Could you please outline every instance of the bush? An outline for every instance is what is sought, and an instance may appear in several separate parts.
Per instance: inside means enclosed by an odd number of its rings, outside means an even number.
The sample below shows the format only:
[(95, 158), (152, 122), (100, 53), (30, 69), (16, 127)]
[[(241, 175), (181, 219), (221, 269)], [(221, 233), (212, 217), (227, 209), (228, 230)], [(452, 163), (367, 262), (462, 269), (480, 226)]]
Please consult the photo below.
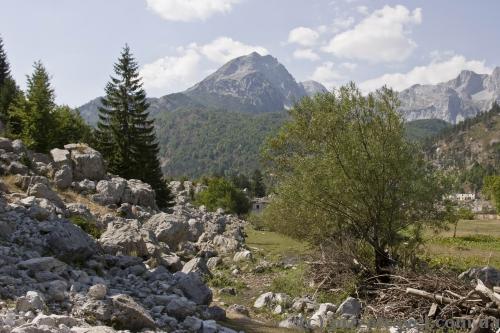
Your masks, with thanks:
[(250, 204), (249, 200), (243, 192), (235, 187), (232, 183), (222, 178), (214, 178), (209, 180), (207, 189), (199, 193), (195, 198), (195, 203), (198, 205), (205, 205), (209, 211), (214, 211), (219, 208), (223, 208), (226, 212), (240, 215), (248, 212), (250, 208)]
[(78, 226), (84, 231), (88, 234), (97, 239), (101, 236), (102, 232), (95, 224), (94, 222), (89, 220), (84, 217), (80, 216), (74, 216), (69, 219), (73, 224), (74, 224)]

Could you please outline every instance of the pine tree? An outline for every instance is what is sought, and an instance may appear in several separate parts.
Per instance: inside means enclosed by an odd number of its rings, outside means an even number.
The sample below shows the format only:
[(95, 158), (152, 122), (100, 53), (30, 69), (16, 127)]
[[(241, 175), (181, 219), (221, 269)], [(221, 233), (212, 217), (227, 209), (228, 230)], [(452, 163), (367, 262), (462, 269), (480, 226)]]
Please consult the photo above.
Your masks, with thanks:
[(260, 198), (265, 196), (266, 194), (266, 189), (264, 183), (263, 176), (260, 170), (256, 169), (253, 174), (252, 177), (252, 192), (254, 196)]
[(0, 37), (0, 121), (4, 123), (4, 124), (8, 122), (8, 110), (13, 101), (15, 100), (19, 90), (17, 87), (15, 82), (11, 76), (10, 67), (4, 47), (2, 39)]
[(9, 109), (9, 116), (12, 122), (16, 125), (18, 133), (13, 133), (22, 139), (27, 146), (37, 152), (48, 152), (53, 146), (54, 138), (57, 134), (57, 129), (56, 120), (53, 112), (56, 106), (55, 101), (55, 94), (53, 88), (51, 87), (49, 75), (42, 63), (39, 61), (34, 64), (34, 71), (32, 75), (27, 77), (27, 85), (26, 98), (19, 97), (15, 106)]
[(159, 150), (154, 127), (154, 121), (149, 119), (148, 104), (146, 98), (146, 94), (142, 84), (142, 80), (139, 75), (138, 65), (133, 56), (127, 44), (123, 50), (118, 61), (114, 66), (115, 76), (112, 76), (105, 89), (106, 96), (102, 99), (102, 106), (99, 110), (99, 120), (97, 125), (96, 138), (98, 147), (106, 158), (110, 171), (123, 177), (139, 179), (150, 184), (155, 189), (158, 206), (163, 209), (168, 206), (170, 199), (170, 192), (162, 176), (158, 155)]

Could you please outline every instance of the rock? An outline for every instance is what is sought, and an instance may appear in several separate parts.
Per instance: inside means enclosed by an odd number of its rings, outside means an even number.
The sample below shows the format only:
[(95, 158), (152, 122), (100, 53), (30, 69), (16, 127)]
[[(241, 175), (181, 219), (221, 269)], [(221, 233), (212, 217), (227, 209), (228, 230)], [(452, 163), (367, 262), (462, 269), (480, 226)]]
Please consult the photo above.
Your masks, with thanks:
[(266, 293), (260, 295), (255, 301), (253, 306), (256, 308), (262, 308), (271, 305), (274, 299), (274, 293), (270, 292), (266, 292)]
[(148, 328), (153, 329), (157, 327), (154, 321), (144, 308), (137, 303), (128, 295), (119, 294), (111, 297), (114, 310), (111, 320), (115, 325), (117, 327), (122, 329), (137, 330), (137, 331)]
[(65, 207), (64, 203), (60, 197), (51, 189), (45, 184), (43, 183), (38, 183), (31, 185), (28, 189), (28, 195), (34, 196), (38, 198), (43, 198), (48, 200), (55, 204), (57, 206), (61, 208)]
[(480, 279), (487, 287), (491, 288), (495, 286), (500, 286), (500, 271), (494, 268), (489, 266), (484, 266), (486, 267), (481, 267), (471, 268), (464, 272), (459, 275), (459, 278), (462, 279), (472, 281), (476, 279)]
[(96, 188), (97, 194), (93, 195), (92, 199), (98, 203), (104, 205), (116, 204), (120, 203), (127, 183), (125, 179), (119, 177), (115, 177), (110, 180), (102, 180), (98, 182)]
[(150, 185), (139, 180), (132, 179), (127, 181), (127, 185), (124, 191), (122, 198), (122, 202), (129, 203), (133, 205), (137, 205), (151, 208), (156, 209), (155, 193)]
[(212, 300), (212, 292), (203, 282), (199, 274), (194, 273), (190, 273), (186, 274), (181, 272), (177, 272), (173, 275), (177, 278), (177, 285), (189, 299), (193, 301), (199, 305), (208, 305)]
[(166, 308), (168, 314), (178, 319), (181, 319), (193, 315), (196, 311), (196, 304), (188, 299), (181, 297), (176, 297), (169, 302)]
[(62, 325), (69, 327), (80, 326), (86, 325), (84, 321), (69, 316), (52, 314), (50, 315), (38, 314), (31, 322), (32, 325), (41, 326), (43, 325), (56, 328)]
[(207, 266), (209, 270), (213, 270), (222, 263), (222, 258), (217, 256), (216, 257), (212, 257), (207, 260)]
[(240, 246), (240, 244), (236, 239), (223, 236), (224, 235), (216, 235), (213, 239), (213, 243), (217, 248), (220, 253), (225, 254), (232, 253), (236, 251), (237, 251)]
[(16, 174), (25, 175), (29, 173), (29, 170), (27, 166), (17, 161), (13, 161), (8, 165), (6, 170), (7, 174)]
[(0, 149), (4, 150), (8, 152), (12, 152), (13, 150), (13, 145), (11, 140), (4, 137), (0, 137)]
[(100, 237), (99, 242), (106, 253), (114, 255), (118, 254), (142, 257), (145, 258), (155, 257), (159, 256), (160, 248), (156, 239), (156, 238), (152, 232), (142, 228), (140, 223), (136, 220), (128, 220), (117, 218), (114, 221), (108, 224), (107, 229)]
[(203, 321), (195, 317), (194, 317), (189, 316), (184, 319), (182, 326), (190, 332), (198, 332), (201, 330), (203, 323)]
[(233, 261), (237, 262), (242, 261), (251, 261), (253, 257), (251, 252), (247, 250), (243, 250), (243, 251), (238, 252), (234, 255), (233, 260)]
[(321, 304), (320, 304), (319, 308), (312, 316), (309, 322), (309, 325), (314, 328), (323, 328), (327, 327), (328, 323), (328, 322), (333, 316), (336, 309), (335, 305), (331, 303), (323, 303)]
[(279, 323), (279, 327), (304, 331), (309, 331), (309, 327), (306, 320), (305, 319), (302, 314), (298, 314), (300, 315), (294, 315), (290, 316), (284, 320)]
[(67, 220), (58, 220), (53, 222), (43, 222), (39, 223), (40, 238), (43, 239), (46, 245), (46, 250), (62, 261), (68, 262), (83, 261), (95, 254), (99, 252), (95, 240), (80, 228)]
[(218, 332), (218, 329), (217, 324), (215, 320), (205, 320), (204, 322), (203, 320), (202, 333), (214, 333)]
[(66, 203), (66, 208), (69, 215), (69, 217), (77, 216), (82, 217), (87, 220), (89, 221), (93, 221), (96, 219), (95, 218), (86, 205), (79, 203), (68, 203), (67, 205)]
[(306, 297), (302, 297), (304, 298), (298, 298), (293, 300), (292, 309), (296, 312), (298, 312), (309, 311), (315, 308), (315, 304), (314, 301)]
[(70, 167), (66, 165), (63, 165), (59, 170), (55, 172), (54, 177), (54, 182), (57, 188), (61, 189), (62, 190), (69, 188), (71, 186), (73, 178), (72, 177), (72, 171)]
[(167, 254), (161, 253), (159, 259), (159, 263), (167, 268), (173, 272), (181, 271), (182, 267), (182, 263), (180, 258), (177, 254), (173, 253)]
[(168, 244), (170, 248), (175, 249), (179, 244), (188, 240), (189, 238), (189, 227), (188, 223), (180, 218), (180, 217), (169, 214), (164, 213), (160, 213), (153, 216), (147, 221), (143, 225), (144, 228), (150, 230), (155, 234), (158, 241)]
[(50, 154), (57, 168), (61, 168), (62, 166), (66, 166), (71, 168), (72, 164), (71, 159), (71, 154), (69, 150), (56, 148), (50, 151)]
[(249, 309), (246, 306), (237, 304), (233, 304), (227, 308), (227, 312), (230, 313), (234, 313), (243, 315), (248, 317), (250, 312), (249, 313)]
[(92, 286), (91, 286), (88, 291), (87, 296), (95, 300), (101, 300), (105, 298), (107, 294), (107, 289), (106, 285), (102, 284), (97, 284)]
[(276, 314), (281, 314), (283, 311), (283, 309), (281, 305), (278, 305), (274, 308), (273, 313)]
[(116, 332), (113, 328), (105, 326), (95, 326), (91, 327), (72, 327), (70, 333), (116, 333)]
[(219, 291), (220, 294), (232, 295), (236, 295), (236, 289), (232, 287), (223, 287), (225, 288), (221, 288)]
[(45, 271), (56, 272), (61, 272), (66, 269), (67, 269), (67, 265), (59, 260), (53, 257), (42, 257), (38, 258), (34, 258), (27, 260), (19, 262), (17, 266), (22, 269), (26, 269), (33, 272)]
[(16, 302), (16, 310), (25, 312), (32, 311), (42, 311), (46, 310), (46, 307), (44, 299), (42, 295), (36, 291), (28, 291), (25, 296), (18, 298)]
[(84, 194), (90, 194), (95, 192), (96, 190), (96, 183), (93, 181), (86, 179), (79, 182), (74, 182), (73, 181), (72, 186), (76, 192)]
[(353, 318), (357, 318), (361, 313), (361, 304), (358, 299), (352, 297), (348, 297), (338, 308), (336, 312), (337, 314), (343, 318), (351, 319)]
[(78, 181), (86, 179), (98, 181), (104, 178), (105, 174), (104, 162), (101, 154), (97, 151), (83, 144), (70, 144), (63, 147), (71, 152), (71, 159), (73, 163), (73, 178)]
[(193, 258), (193, 259), (186, 263), (182, 269), (182, 272), (187, 274), (193, 272), (201, 274), (202, 276), (207, 275), (211, 275), (210, 271), (207, 266), (204, 259), (202, 258)]
[(291, 303), (291, 297), (284, 293), (275, 293), (273, 299), (273, 303), (281, 305), (284, 309), (286, 309), (290, 307)]

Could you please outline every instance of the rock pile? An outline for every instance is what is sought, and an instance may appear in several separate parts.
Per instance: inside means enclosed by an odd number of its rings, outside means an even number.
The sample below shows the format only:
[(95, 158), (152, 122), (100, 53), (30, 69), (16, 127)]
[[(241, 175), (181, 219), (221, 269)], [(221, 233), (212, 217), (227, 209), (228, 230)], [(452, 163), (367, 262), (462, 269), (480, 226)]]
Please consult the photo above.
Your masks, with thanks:
[[(205, 284), (203, 278), (211, 274), (209, 266), (227, 259), (231, 260), (236, 252), (244, 250), (243, 221), (219, 211), (214, 213), (193, 206), (189, 201), (190, 193), (197, 190), (190, 182), (170, 184), (177, 198), (171, 212), (160, 212), (156, 206), (154, 192), (149, 185), (137, 180), (128, 180), (106, 173), (105, 164), (100, 153), (85, 145), (73, 144), (51, 151), (49, 155), (37, 154), (26, 149), (21, 142), (0, 138), (0, 172), (4, 175), (0, 185), (0, 300), (0, 332), (24, 333), (33, 332), (88, 333), (124, 331), (187, 332), (234, 332), (216, 323), (225, 317), (225, 311), (217, 306), (211, 306), (212, 292)], [(86, 233), (91, 228), (98, 230), (101, 235), (97, 239)]]

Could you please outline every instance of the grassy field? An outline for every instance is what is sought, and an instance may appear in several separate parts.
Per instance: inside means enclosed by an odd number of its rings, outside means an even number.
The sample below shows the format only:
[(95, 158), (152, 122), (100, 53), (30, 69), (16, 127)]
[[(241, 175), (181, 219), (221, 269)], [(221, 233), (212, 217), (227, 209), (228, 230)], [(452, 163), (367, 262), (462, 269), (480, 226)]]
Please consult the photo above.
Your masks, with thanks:
[(444, 265), (459, 271), (464, 270), (472, 266), (478, 266), (491, 265), (496, 267), (500, 267), (500, 220), (468, 220), (464, 221), (460, 221), (457, 228), (457, 235), (453, 239), (453, 229), (436, 234), (432, 233), (427, 234), (427, 242), (424, 249), (424, 255), (431, 259), (431, 263), (439, 265)]

